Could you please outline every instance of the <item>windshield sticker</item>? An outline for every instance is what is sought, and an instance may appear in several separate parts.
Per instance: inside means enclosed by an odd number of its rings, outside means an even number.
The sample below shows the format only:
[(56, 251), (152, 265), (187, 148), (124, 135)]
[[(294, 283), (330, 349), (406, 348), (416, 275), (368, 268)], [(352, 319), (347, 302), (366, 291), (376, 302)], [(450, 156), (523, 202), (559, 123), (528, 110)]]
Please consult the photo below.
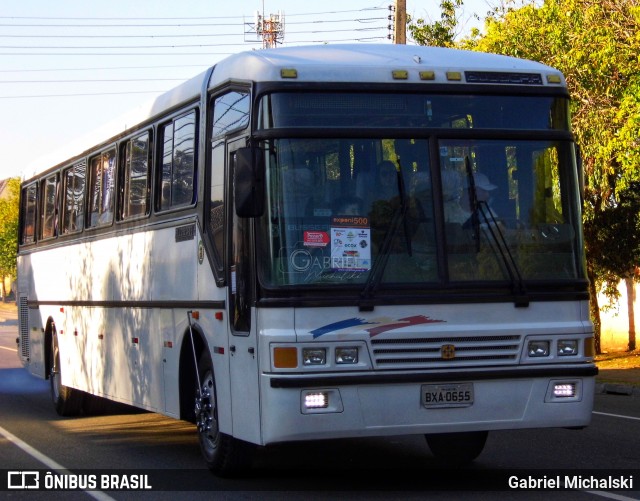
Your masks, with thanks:
[[(360, 318), (352, 318), (332, 323), (310, 331), (314, 339), (328, 333), (342, 331), (342, 334), (347, 334), (359, 332), (363, 330), (367, 331), (373, 337), (389, 331), (422, 324), (437, 323), (446, 322), (443, 320), (431, 319), (430, 317), (422, 315), (417, 315), (398, 319), (394, 319), (387, 317), (381, 317), (367, 321)], [(361, 329), (362, 326), (374, 326), (370, 328)]]
[(326, 247), (329, 243), (329, 236), (327, 232), (323, 231), (309, 231), (305, 230), (303, 234), (303, 243), (305, 247)]
[(369, 271), (371, 268), (371, 233), (368, 218), (359, 216), (334, 216), (331, 221), (331, 269), (334, 271)]

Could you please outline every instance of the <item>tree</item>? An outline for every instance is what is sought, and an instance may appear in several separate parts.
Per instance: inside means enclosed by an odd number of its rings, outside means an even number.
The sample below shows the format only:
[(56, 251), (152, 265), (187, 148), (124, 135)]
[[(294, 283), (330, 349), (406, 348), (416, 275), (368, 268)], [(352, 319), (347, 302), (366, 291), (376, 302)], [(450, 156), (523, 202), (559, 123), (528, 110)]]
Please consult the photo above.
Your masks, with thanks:
[(2, 286), (2, 297), (6, 299), (5, 280), (6, 276), (12, 278), (16, 277), (16, 265), (18, 234), (18, 222), (20, 183), (20, 178), (13, 178), (8, 181), (7, 191), (9, 196), (0, 200), (0, 275)]
[[(600, 214), (617, 206), (616, 194), (640, 180), (640, 77), (637, 70), (640, 47), (640, 0), (545, 0), (541, 6), (532, 2), (517, 9), (505, 8), (496, 9), (486, 21), (484, 35), (477, 34), (459, 45), (482, 51), (502, 54), (539, 61), (557, 68), (564, 73), (572, 99), (572, 125), (577, 141), (581, 145), (586, 184), (584, 212), (587, 255), (592, 300), (591, 310), (596, 328), (596, 347), (599, 353), (600, 326), (596, 287), (615, 278), (626, 279), (628, 272), (618, 276), (621, 270), (603, 266), (597, 258), (618, 252), (619, 241), (635, 238), (631, 233), (621, 233), (610, 239), (601, 239), (608, 216)], [(631, 231), (628, 227), (620, 230)]]
[[(625, 282), (627, 293), (627, 298), (629, 313), (629, 336), (628, 351), (636, 350), (634, 305), (635, 291), (634, 282), (638, 277), (639, 270), (637, 265), (640, 261), (640, 182), (633, 182), (618, 193), (614, 204), (595, 214), (594, 218), (592, 242), (599, 247), (606, 248), (608, 252), (592, 256), (593, 264), (601, 270), (601, 276), (609, 278), (609, 286), (616, 290), (609, 293), (611, 297), (618, 294), (615, 286), (620, 278)], [(618, 238), (624, 234), (627, 238)]]
[(419, 18), (414, 21), (408, 15), (408, 29), (412, 37), (418, 45), (424, 45), (444, 47), (455, 47), (456, 44), (455, 39), (457, 35), (456, 31), (458, 27), (458, 23), (457, 10), (463, 6), (463, 0), (442, 0), (440, 4), (441, 14), (440, 21), (429, 22), (425, 19)]

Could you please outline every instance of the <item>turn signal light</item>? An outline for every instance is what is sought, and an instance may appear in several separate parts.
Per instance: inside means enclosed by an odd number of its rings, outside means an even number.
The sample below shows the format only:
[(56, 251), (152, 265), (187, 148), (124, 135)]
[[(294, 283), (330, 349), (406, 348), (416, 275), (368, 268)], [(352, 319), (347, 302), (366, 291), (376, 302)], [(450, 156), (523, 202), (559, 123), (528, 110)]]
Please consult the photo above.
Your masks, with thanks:
[(296, 368), (298, 364), (297, 349), (294, 347), (275, 347), (273, 352), (274, 362), (274, 368)]

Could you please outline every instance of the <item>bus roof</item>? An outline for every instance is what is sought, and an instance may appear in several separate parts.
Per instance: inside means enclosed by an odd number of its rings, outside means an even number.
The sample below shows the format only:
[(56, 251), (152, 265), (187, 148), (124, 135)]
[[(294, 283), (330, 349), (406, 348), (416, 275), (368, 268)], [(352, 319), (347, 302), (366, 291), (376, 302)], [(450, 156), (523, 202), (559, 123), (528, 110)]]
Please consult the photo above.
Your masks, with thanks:
[[(350, 44), (290, 47), (250, 51), (230, 56), (216, 65), (210, 87), (231, 79), (258, 81), (279, 81), (289, 78), (309, 82), (388, 82), (402, 80), (415, 83), (428, 80), (434, 83), (453, 83), (452, 78), (447, 79), (447, 73), (462, 73), (459, 83), (472, 83), (464, 79), (464, 72), (535, 73), (545, 76), (541, 85), (549, 84), (545, 75), (554, 75), (560, 78), (560, 83), (564, 84), (564, 80), (558, 70), (537, 62), (493, 54), (445, 48), (386, 44)], [(282, 70), (295, 70), (296, 78), (290, 72), (283, 75)], [(407, 71), (405, 79), (403, 71)]]
[[(439, 83), (458, 84), (471, 83), (494, 84), (531, 84), (523, 79), (522, 75), (533, 74), (539, 75), (541, 85), (565, 86), (565, 79), (558, 70), (536, 62), (493, 54), (435, 47), (383, 44), (332, 45), (304, 46), (247, 51), (230, 56), (216, 64), (213, 69), (201, 73), (150, 101), (78, 139), (67, 143), (65, 147), (35, 161), (25, 169), (23, 178), (28, 179), (48, 169), (74, 158), (80, 157), (99, 144), (104, 144), (140, 124), (155, 117), (180, 104), (197, 99), (209, 77), (208, 88), (215, 88), (230, 80), (259, 82), (294, 81), (310, 82), (399, 83)], [(476, 74), (476, 81), (469, 81), (469, 74)]]

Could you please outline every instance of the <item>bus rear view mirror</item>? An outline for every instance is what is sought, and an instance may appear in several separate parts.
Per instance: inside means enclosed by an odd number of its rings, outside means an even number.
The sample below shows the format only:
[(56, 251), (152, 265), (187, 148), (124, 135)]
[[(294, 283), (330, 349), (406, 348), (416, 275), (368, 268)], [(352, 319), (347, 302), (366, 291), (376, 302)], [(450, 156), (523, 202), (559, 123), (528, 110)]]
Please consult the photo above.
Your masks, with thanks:
[(234, 174), (234, 194), (236, 215), (240, 217), (248, 218), (261, 216), (264, 212), (265, 200), (264, 170), (259, 149), (246, 147), (237, 150)]

